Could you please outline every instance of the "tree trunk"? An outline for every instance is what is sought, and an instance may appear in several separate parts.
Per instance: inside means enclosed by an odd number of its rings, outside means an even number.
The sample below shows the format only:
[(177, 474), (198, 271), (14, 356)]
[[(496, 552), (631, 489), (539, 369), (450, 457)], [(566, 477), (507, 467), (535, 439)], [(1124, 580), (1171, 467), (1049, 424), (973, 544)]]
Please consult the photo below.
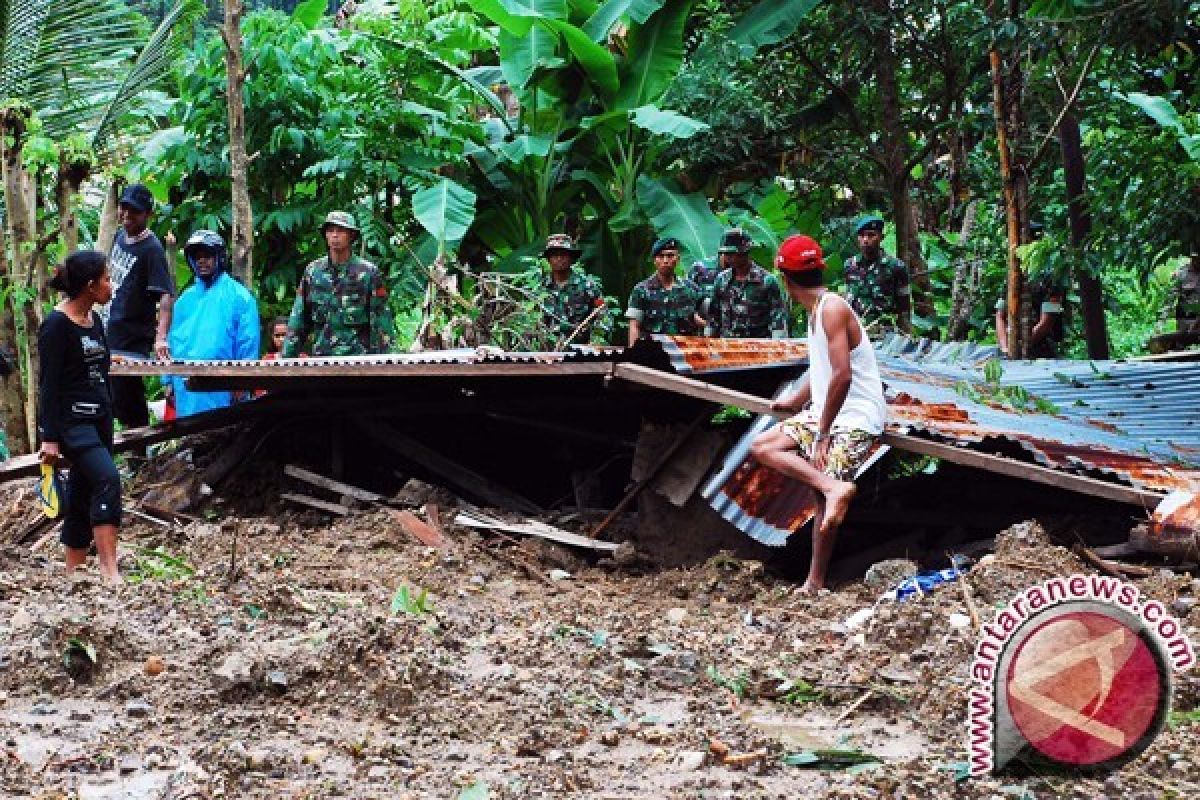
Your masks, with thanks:
[(910, 177), (907, 165), (909, 157), (908, 134), (901, 117), (897, 69), (897, 59), (890, 30), (891, 8), (889, 0), (872, 0), (871, 7), (884, 29), (875, 32), (875, 75), (880, 97), (880, 143), (886, 164), (884, 177), (890, 196), (896, 243), (896, 256), (906, 263), (912, 277), (914, 313), (927, 318), (934, 317), (931, 285), (927, 268), (921, 255), (916, 229), (914, 209), (910, 195)]
[(56, 202), (59, 218), (59, 231), (63, 247), (64, 253), (69, 254), (79, 249), (79, 233), (76, 209), (80, 186), (73, 182), (72, 178), (60, 172), (56, 187)]
[(119, 195), (117, 182), (114, 181), (109, 185), (102, 208), (100, 217), (95, 245), (97, 250), (105, 254), (106, 256), (110, 254), (118, 225), (118, 205)]
[[(25, 108), (11, 107), (4, 111), (0, 123), (1, 148), (0, 169), (3, 173), (5, 208), (11, 253), (10, 272), (11, 280), (8, 301), (11, 305), (15, 332), (16, 357), (24, 387), (24, 435), (27, 443), (35, 440), (37, 373), (36, 348), (39, 317), (38, 296), (31, 293), (39, 282), (36, 276), (38, 259), (36, 232), (34, 227), (35, 209), (30, 201), (36, 197), (32, 179), (23, 165), (22, 152), (32, 112)], [(9, 435), (16, 433), (10, 427)]]
[(1085, 339), (1089, 358), (1097, 360), (1107, 360), (1110, 356), (1103, 302), (1103, 290), (1101, 282), (1082, 262), (1084, 243), (1091, 230), (1091, 219), (1086, 206), (1086, 174), (1078, 120), (1070, 113), (1063, 116), (1058, 133), (1063, 160), (1071, 243), (1074, 254), (1073, 269), (1078, 282)]
[[(976, 286), (977, 262), (974, 258), (963, 257), (956, 263), (952, 291), (952, 304), (948, 322), (947, 337), (948, 341), (961, 341), (966, 339), (968, 328), (967, 322), (976, 299)], [(959, 240), (959, 247), (966, 247), (972, 232), (979, 204), (979, 200), (971, 200), (964, 214)]]
[[(1027, 295), (1016, 249), (1027, 239), (1028, 222), (1028, 191), (1026, 170), (1018, 158), (1014, 156), (1016, 144), (1024, 135), (1020, 101), (1021, 91), (1021, 73), (1014, 46), (1013, 63), (1007, 73), (1000, 52), (993, 46), (989, 53), (993, 91), (994, 114), (1005, 210), (1007, 239), (1007, 332), (1010, 358), (1021, 358), (1027, 354), (1028, 322), (1024, 300)], [(1010, 20), (1018, 21), (1019, 9), (1017, 0), (1011, 0), (1009, 11)]]
[[(20, 351), (16, 320), (11, 303), (0, 301), (0, 347), (3, 351), (3, 356), (9, 363), (11, 373), (0, 378), (0, 422), (6, 434), (8, 452), (13, 455), (31, 452), (21, 370), (19, 369)], [(0, 285), (13, 285), (7, 246), (7, 236), (0, 230)]]
[(222, 33), (226, 48), (227, 98), (232, 198), (231, 266), (233, 275), (248, 288), (252, 287), (253, 218), (248, 189), (248, 164), (245, 141), (245, 123), (243, 89), (245, 77), (242, 58), (241, 17), (244, 11), (243, 0), (224, 0), (224, 26)]

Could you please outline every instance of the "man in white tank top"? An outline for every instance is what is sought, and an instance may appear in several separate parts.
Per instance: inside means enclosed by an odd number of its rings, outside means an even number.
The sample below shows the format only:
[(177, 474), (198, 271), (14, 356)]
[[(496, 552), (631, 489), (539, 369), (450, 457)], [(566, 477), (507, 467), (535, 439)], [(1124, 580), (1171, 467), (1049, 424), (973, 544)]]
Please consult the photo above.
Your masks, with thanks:
[(802, 590), (814, 592), (823, 587), (837, 532), (857, 489), (852, 481), (858, 468), (878, 445), (886, 419), (886, 407), (874, 351), (856, 314), (841, 296), (827, 290), (824, 284), (824, 263), (820, 246), (808, 236), (791, 236), (781, 244), (776, 260), (790, 298), (806, 307), (810, 321), (808, 335), (810, 368), (797, 392), (772, 404), (775, 410), (801, 412), (756, 438), (751, 453), (760, 463), (811, 486), (817, 498), (810, 572)]

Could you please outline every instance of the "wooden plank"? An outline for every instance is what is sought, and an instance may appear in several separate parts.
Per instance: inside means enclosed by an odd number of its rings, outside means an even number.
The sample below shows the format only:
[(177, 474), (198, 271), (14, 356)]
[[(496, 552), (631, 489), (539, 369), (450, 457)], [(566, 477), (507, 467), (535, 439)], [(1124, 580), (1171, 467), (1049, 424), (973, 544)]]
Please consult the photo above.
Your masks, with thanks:
[(593, 536), (597, 536), (605, 530), (630, 504), (648, 486), (652, 483), (662, 469), (710, 415), (709, 411), (704, 411), (693, 420), (660, 455), (647, 471), (622, 498), (619, 502), (592, 531)]
[[(274, 406), (253, 403), (238, 405), (206, 412), (174, 421), (125, 430), (117, 433), (114, 438), (114, 453), (126, 452), (146, 445), (183, 437), (195, 433), (226, 427), (258, 414), (270, 413), (275, 410)], [(39, 469), (39, 461), (36, 453), (9, 458), (0, 464), (0, 482), (36, 475)]]
[(736, 390), (709, 384), (695, 379), (663, 372), (636, 364), (617, 363), (613, 367), (613, 377), (621, 380), (664, 390), (716, 403), (738, 407), (757, 414), (771, 414), (771, 400)]
[(388, 499), (379, 494), (339, 481), (329, 478), (294, 465), (287, 465), (284, 469), (284, 474), (315, 486), (368, 503), (386, 503)]
[(280, 498), (286, 500), (328, 512), (340, 516), (345, 516), (351, 514), (351, 509), (339, 504), (326, 501), (306, 495), (293, 493), (284, 493), (279, 495)]
[(488, 363), (454, 362), (387, 363), (369, 362), (341, 362), (332, 360), (327, 363), (308, 362), (292, 364), (280, 361), (231, 363), (173, 362), (129, 362), (112, 365), (112, 375), (149, 376), (173, 375), (205, 379), (204, 386), (215, 389), (216, 383), (207, 379), (230, 378), (262, 379), (264, 386), (281, 379), (336, 377), (416, 377), (445, 376), (454, 377), (608, 375), (612, 365), (607, 362), (567, 362), (559, 361), (537, 362), (494, 362)]
[(542, 509), (527, 499), (435, 451), (387, 425), (371, 419), (357, 418), (353, 421), (366, 433), (370, 440), (376, 441), (392, 450), (402, 457), (418, 464), (459, 489), (491, 505), (530, 514), (540, 514)]
[(403, 530), (419, 542), (427, 546), (439, 549), (445, 547), (446, 541), (439, 530), (421, 520), (410, 511), (405, 510), (389, 509), (389, 512)]
[(469, 512), (459, 512), (455, 518), (455, 523), (469, 527), (481, 528), (536, 537), (563, 544), (605, 552), (614, 552), (619, 546), (615, 543), (601, 541), (550, 526), (544, 523), (533, 521), (518, 524), (505, 522), (474, 511)]
[(1142, 507), (1149, 510), (1155, 508), (1166, 494), (1113, 483), (1085, 476), (1063, 472), (1038, 465), (980, 452), (957, 446), (888, 431), (883, 438), (885, 443), (909, 452), (936, 457), (965, 466), (983, 469), (991, 472)]

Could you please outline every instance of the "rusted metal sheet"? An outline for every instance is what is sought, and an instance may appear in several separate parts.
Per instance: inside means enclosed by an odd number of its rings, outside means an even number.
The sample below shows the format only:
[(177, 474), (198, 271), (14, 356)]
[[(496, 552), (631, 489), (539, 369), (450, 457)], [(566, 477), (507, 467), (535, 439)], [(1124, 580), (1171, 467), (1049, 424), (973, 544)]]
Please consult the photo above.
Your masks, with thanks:
[[(771, 546), (784, 546), (790, 536), (803, 528), (814, 517), (816, 506), (814, 493), (807, 486), (760, 465), (750, 457), (750, 448), (755, 438), (775, 425), (777, 421), (773, 416), (760, 415), (725, 457), (720, 467), (704, 485), (700, 493), (715, 511), (732, 525), (761, 543)], [(888, 447), (878, 444), (858, 471), (856, 477), (861, 476), (886, 454)], [(794, 379), (776, 392), (776, 398), (791, 392), (801, 379)]]
[(778, 368), (807, 364), (808, 348), (804, 339), (719, 339), (690, 336), (669, 336), (655, 335), (649, 340), (662, 349), (668, 358), (672, 369), (679, 374), (705, 373), (767, 368)]
[(1141, 549), (1170, 556), (1183, 561), (1200, 561), (1200, 495), (1190, 491), (1175, 491), (1168, 495), (1155, 510), (1148, 524), (1133, 537), (1133, 543)]

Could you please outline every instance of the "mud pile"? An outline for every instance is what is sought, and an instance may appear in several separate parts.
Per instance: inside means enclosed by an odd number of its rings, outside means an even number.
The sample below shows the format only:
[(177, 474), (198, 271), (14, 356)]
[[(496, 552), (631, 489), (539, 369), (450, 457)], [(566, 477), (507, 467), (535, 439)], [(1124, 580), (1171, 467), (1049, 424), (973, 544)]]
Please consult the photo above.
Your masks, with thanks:
[[(1110, 777), (963, 780), (969, 660), (976, 643), (965, 592), (957, 581), (904, 603), (879, 599), (882, 586), (856, 583), (810, 598), (754, 563), (719, 554), (695, 570), (663, 570), (626, 558), (623, 566), (538, 540), (498, 537), (447, 524), (445, 549), (427, 548), (405, 534), (389, 509), (366, 510), (337, 520), (256, 497), (264, 516), (239, 516), (215, 501), (202, 521), (165, 526), (134, 518), (122, 532), (122, 569), (130, 583), (116, 591), (99, 584), (94, 572), (64, 580), (55, 541), (10, 543), (29, 524), (27, 487), (9, 486), (0, 556), (0, 796), (18, 798), (217, 798), (842, 797), (1195, 796), (1200, 723), (1180, 715), (1143, 756)], [(995, 555), (976, 564), (968, 575), (969, 594), (984, 621), (1020, 590), (1051, 575), (1092, 571), (1028, 522), (1003, 533)], [(1193, 640), (1200, 643), (1200, 613), (1186, 604), (1200, 592), (1191, 576), (1163, 572), (1138, 582), (1144, 593), (1187, 613)], [(1177, 678), (1176, 710), (1196, 709), (1200, 682), (1196, 670)]]

